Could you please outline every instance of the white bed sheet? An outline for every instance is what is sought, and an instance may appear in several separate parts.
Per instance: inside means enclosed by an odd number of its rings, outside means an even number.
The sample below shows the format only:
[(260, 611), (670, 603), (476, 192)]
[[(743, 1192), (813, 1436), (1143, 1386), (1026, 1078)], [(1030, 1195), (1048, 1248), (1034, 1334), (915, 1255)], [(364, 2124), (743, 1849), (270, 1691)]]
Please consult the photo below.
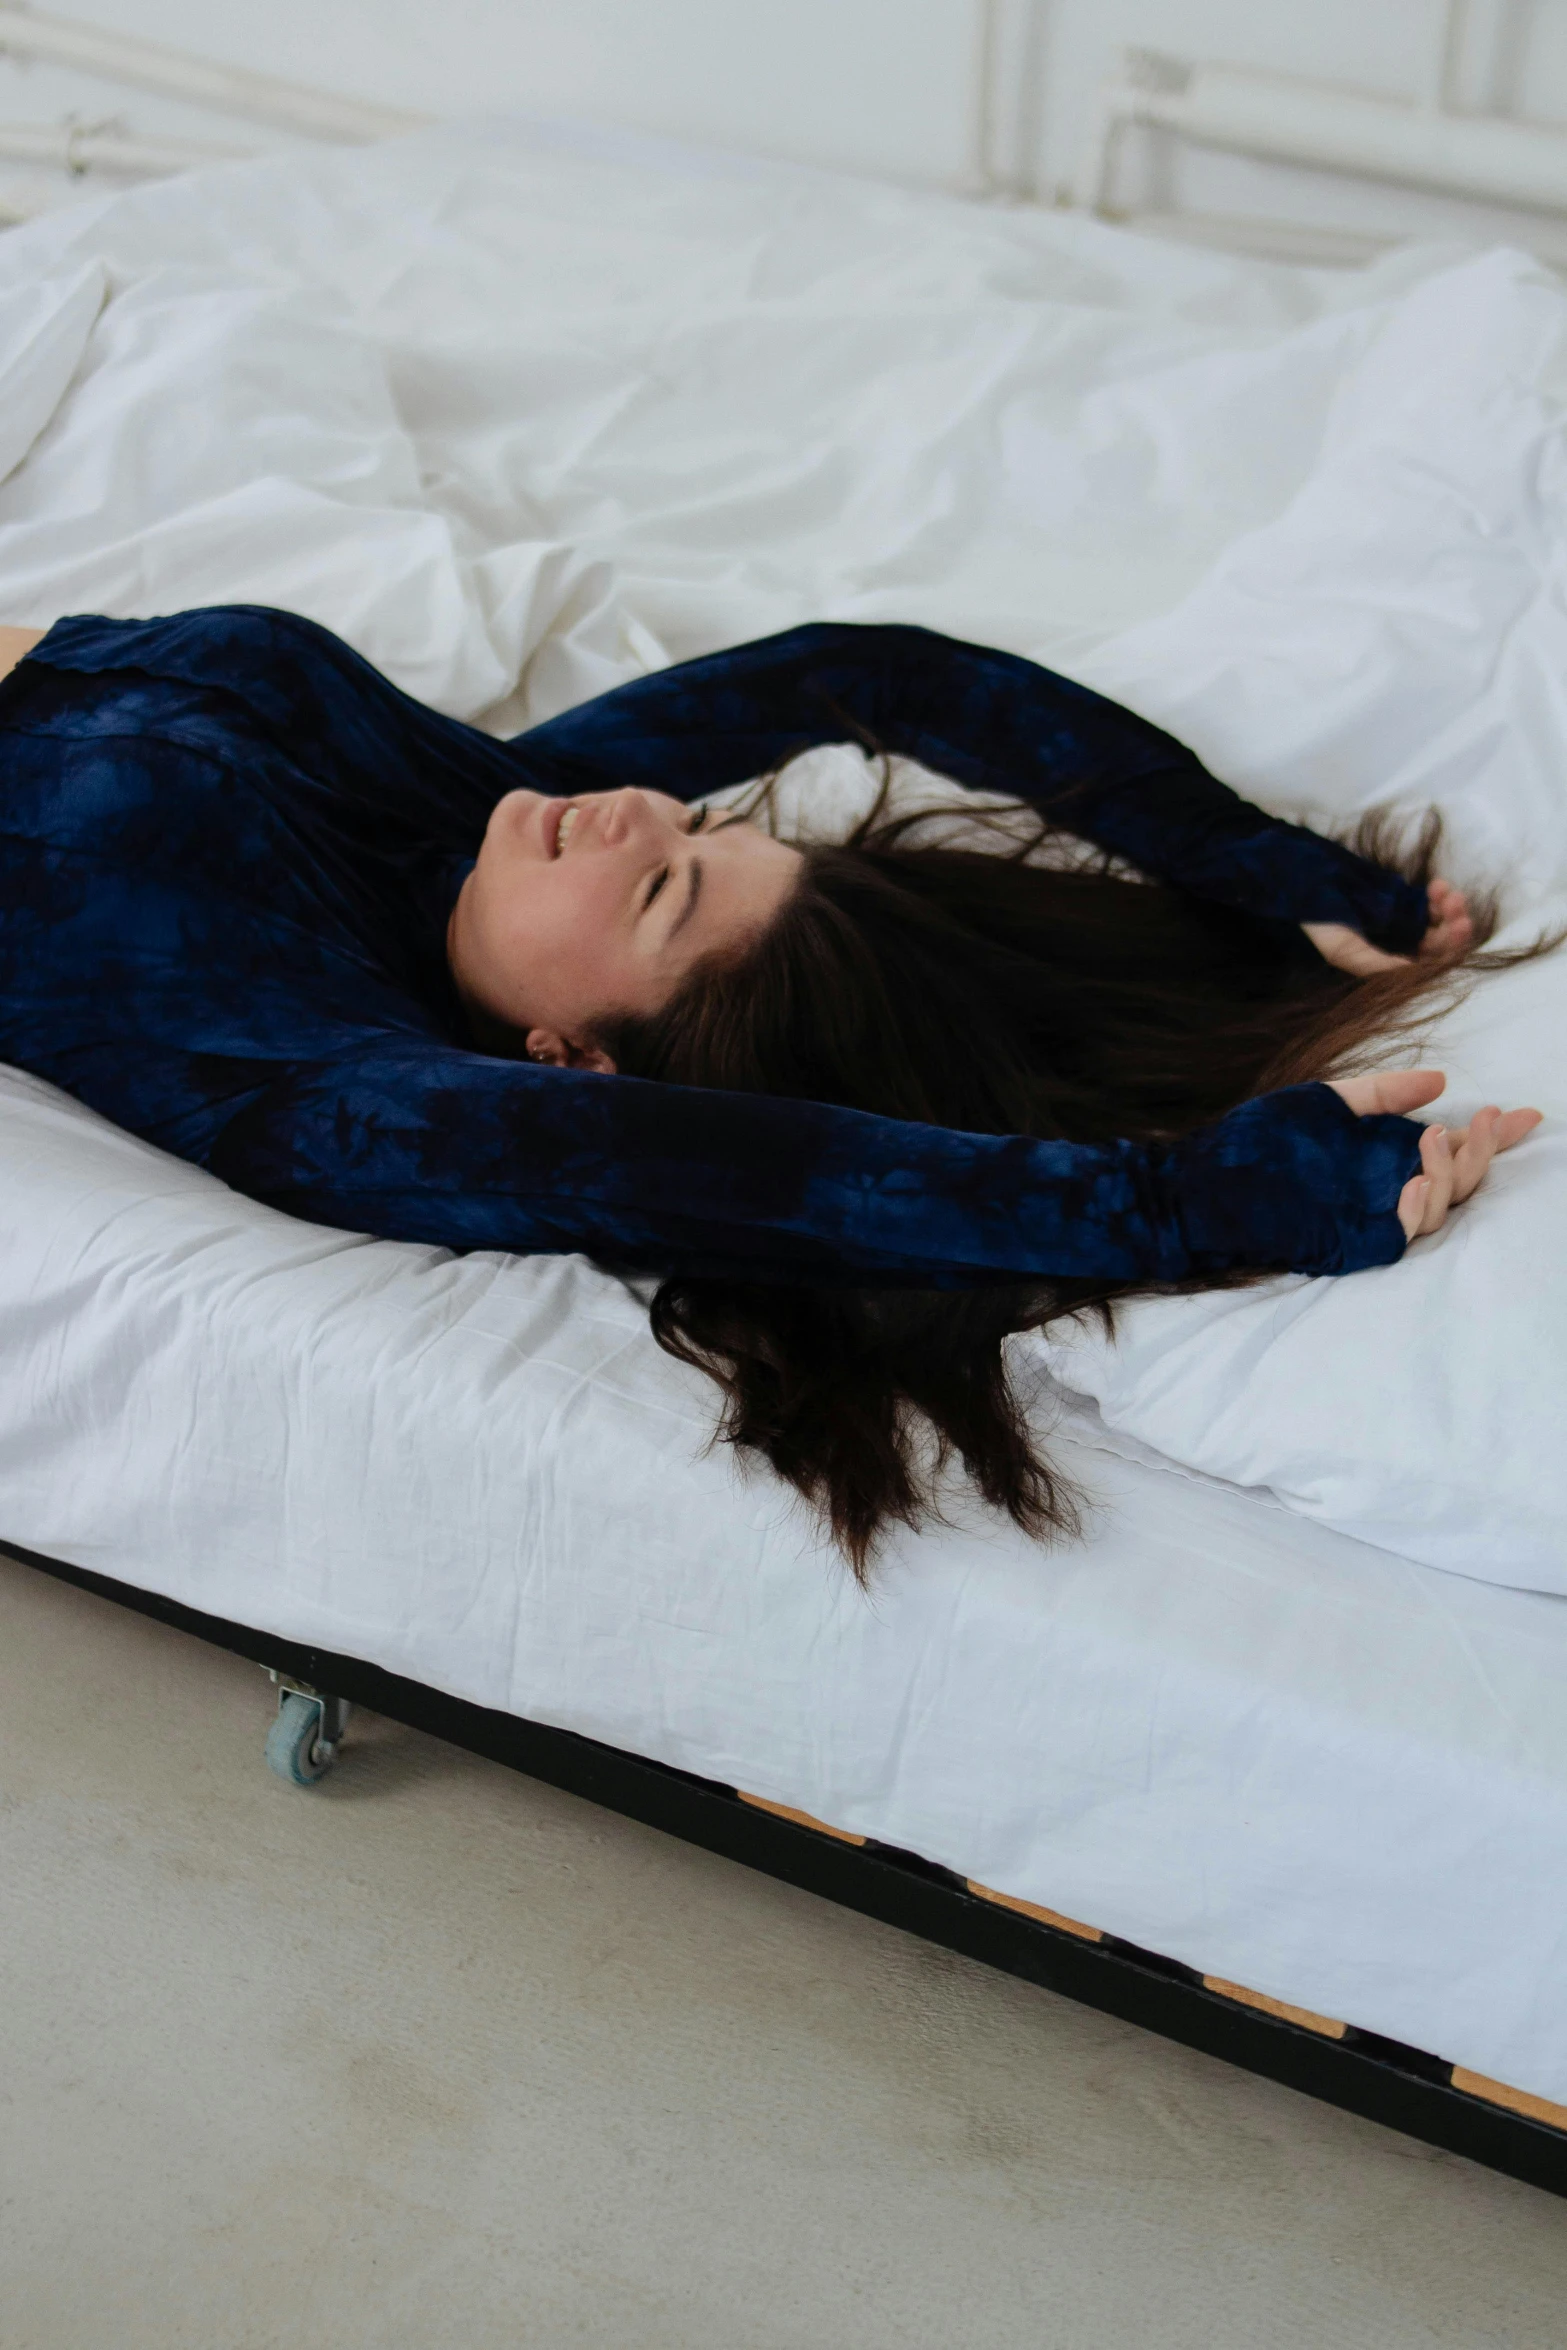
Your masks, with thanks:
[(1400, 255), (1359, 276), (1304, 272), (1157, 245), (1069, 216), (981, 207), (798, 169), (545, 124), (460, 124), (369, 151), (327, 152), (225, 168), (78, 205), (0, 236), (0, 289), (103, 265), (112, 295), (69, 400), (0, 500), (0, 608), (44, 619), (84, 604), (127, 615), (225, 595), (286, 602), (332, 624), (414, 692), (466, 717), (509, 699), (523, 664), (525, 709), (540, 716), (647, 658), (647, 631), (677, 657), (815, 617), (915, 619), (1056, 658), (1168, 611), (1236, 538), (1277, 514), (1309, 475), (1339, 386), (1407, 295), (1454, 259), (1437, 250)]
[[(1219, 1974), (1567, 2101), (1567, 2033), (1551, 1993), (1567, 1913), (1562, 1603), (1408, 1565), (1239, 1493), (1116, 1453), (1086, 1413), (1060, 1441), (1104, 1506), (1089, 1545), (1044, 1555), (976, 1517), (895, 1551), (869, 1604), (769, 1485), (702, 1453), (707, 1392), (654, 1351), (635, 1298), (582, 1262), (466, 1258), (330, 1233), (269, 1214), (22, 1077), (0, 1078), (1, 1534), (18, 1543), (788, 1802)], [(437, 134), (369, 155), (250, 165), (83, 206), (0, 239), (0, 290), (106, 269), (110, 298), (69, 389), (0, 493), (0, 618), (258, 596), (316, 613), (429, 700), (504, 725), (655, 661), (814, 615), (914, 617), (1079, 666), (1128, 654), (1128, 699), (1160, 690), (1135, 636), (1201, 590), (1218, 554), (1282, 516), (1313, 479), (1335, 403), (1377, 341), (1452, 256), (1402, 256), (1366, 278), (1335, 280), (1139, 244), (1105, 230), (582, 134), (503, 126)]]
[(635, 1296), (581, 1260), (467, 1256), (332, 1233), (258, 1208), (27, 1077), (0, 1074), (0, 1290), (7, 1336), (0, 1484), (7, 1538), (227, 1617), (365, 1658), (470, 1699), (582, 1732), (813, 1813), (1213, 1972), (1567, 2102), (1567, 2046), (1556, 1979), (1567, 1922), (1567, 1606), (1400, 1562), (1218, 1485), (1111, 1455), (1085, 1418), (1058, 1445), (1100, 1504), (1090, 1543), (1048, 1554), (961, 1507), (950, 1533), (895, 1544), (868, 1603), (770, 1482), (703, 1453), (711, 1413), (704, 1382), (658, 1355)]

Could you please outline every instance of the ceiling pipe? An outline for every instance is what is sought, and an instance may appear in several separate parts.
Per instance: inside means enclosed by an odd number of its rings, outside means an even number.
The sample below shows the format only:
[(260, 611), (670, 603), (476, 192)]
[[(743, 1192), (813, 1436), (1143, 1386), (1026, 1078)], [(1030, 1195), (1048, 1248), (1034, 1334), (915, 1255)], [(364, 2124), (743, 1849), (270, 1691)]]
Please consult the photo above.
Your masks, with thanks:
[(1092, 163), (1090, 201), (1099, 209), (1107, 204), (1116, 130), (1127, 123), (1162, 128), (1197, 145), (1545, 212), (1567, 212), (1567, 134), (1497, 116), (1453, 113), (1429, 102), (1410, 103), (1368, 96), (1328, 85), (1224, 65), (1192, 64), (1133, 54), (1123, 74), (1105, 93), (1101, 133)]
[(216, 111), (326, 141), (369, 143), (428, 126), (433, 117), (345, 98), (238, 67), (208, 61), (134, 37), (47, 16), (0, 0), (0, 54), (68, 67)]
[(0, 123), (0, 158), (65, 170), (77, 176), (96, 168), (126, 175), (164, 176), (223, 162), (251, 158), (255, 149), (172, 138), (143, 138), (106, 126)]

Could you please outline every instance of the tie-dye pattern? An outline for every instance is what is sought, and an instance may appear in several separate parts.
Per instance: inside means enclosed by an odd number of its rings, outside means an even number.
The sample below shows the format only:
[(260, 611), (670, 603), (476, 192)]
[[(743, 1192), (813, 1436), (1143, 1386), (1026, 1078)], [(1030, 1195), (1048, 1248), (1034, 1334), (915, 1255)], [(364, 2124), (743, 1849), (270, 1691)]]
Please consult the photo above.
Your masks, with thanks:
[(820, 624), (663, 671), (503, 743), (412, 702), (324, 629), (283, 612), (224, 606), (146, 622), (63, 620), (0, 690), (0, 1055), (72, 1092), (120, 1124), (278, 1207), (339, 1227), (454, 1246), (587, 1253), (621, 1266), (835, 1282), (957, 1287), (1035, 1274), (1166, 1281), (1256, 1264), (1335, 1273), (1394, 1259), (1404, 1246), (1393, 1203), (1416, 1163), (1419, 1128), (1400, 1118), (1355, 1119), (1323, 1085), (1277, 1092), (1172, 1147), (1084, 1146), (956, 1133), (819, 1105), (536, 1068), (474, 1051), (445, 960), (445, 923), (497, 797), (518, 785), (566, 793), (636, 782), (692, 799), (826, 741), (868, 737), (964, 783), (1023, 795), (1153, 876), (1282, 921), (1342, 920), (1396, 951), (1413, 946), (1425, 921), (1421, 895), (1393, 875), (1241, 801), (1159, 728), (1024, 660), (910, 628)]

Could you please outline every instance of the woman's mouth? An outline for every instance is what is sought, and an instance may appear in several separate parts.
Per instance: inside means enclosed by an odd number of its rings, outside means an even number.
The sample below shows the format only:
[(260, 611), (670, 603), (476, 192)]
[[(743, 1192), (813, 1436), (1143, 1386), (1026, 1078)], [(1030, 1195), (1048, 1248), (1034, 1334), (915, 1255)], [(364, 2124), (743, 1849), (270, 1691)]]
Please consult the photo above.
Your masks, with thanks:
[(550, 847), (552, 856), (557, 856), (561, 853), (578, 818), (579, 810), (575, 803), (567, 802), (554, 817)]

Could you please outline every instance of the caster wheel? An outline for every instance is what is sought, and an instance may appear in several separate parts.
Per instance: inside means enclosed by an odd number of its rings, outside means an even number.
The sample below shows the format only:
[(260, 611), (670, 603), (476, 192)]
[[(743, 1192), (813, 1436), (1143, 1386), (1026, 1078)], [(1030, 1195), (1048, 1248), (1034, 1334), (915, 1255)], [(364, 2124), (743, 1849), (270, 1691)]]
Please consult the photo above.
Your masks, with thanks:
[(324, 1707), (320, 1699), (293, 1692), (284, 1696), (266, 1742), (265, 1757), (268, 1767), (282, 1780), (297, 1787), (318, 1784), (331, 1767), (336, 1755), (336, 1744), (323, 1738)]

